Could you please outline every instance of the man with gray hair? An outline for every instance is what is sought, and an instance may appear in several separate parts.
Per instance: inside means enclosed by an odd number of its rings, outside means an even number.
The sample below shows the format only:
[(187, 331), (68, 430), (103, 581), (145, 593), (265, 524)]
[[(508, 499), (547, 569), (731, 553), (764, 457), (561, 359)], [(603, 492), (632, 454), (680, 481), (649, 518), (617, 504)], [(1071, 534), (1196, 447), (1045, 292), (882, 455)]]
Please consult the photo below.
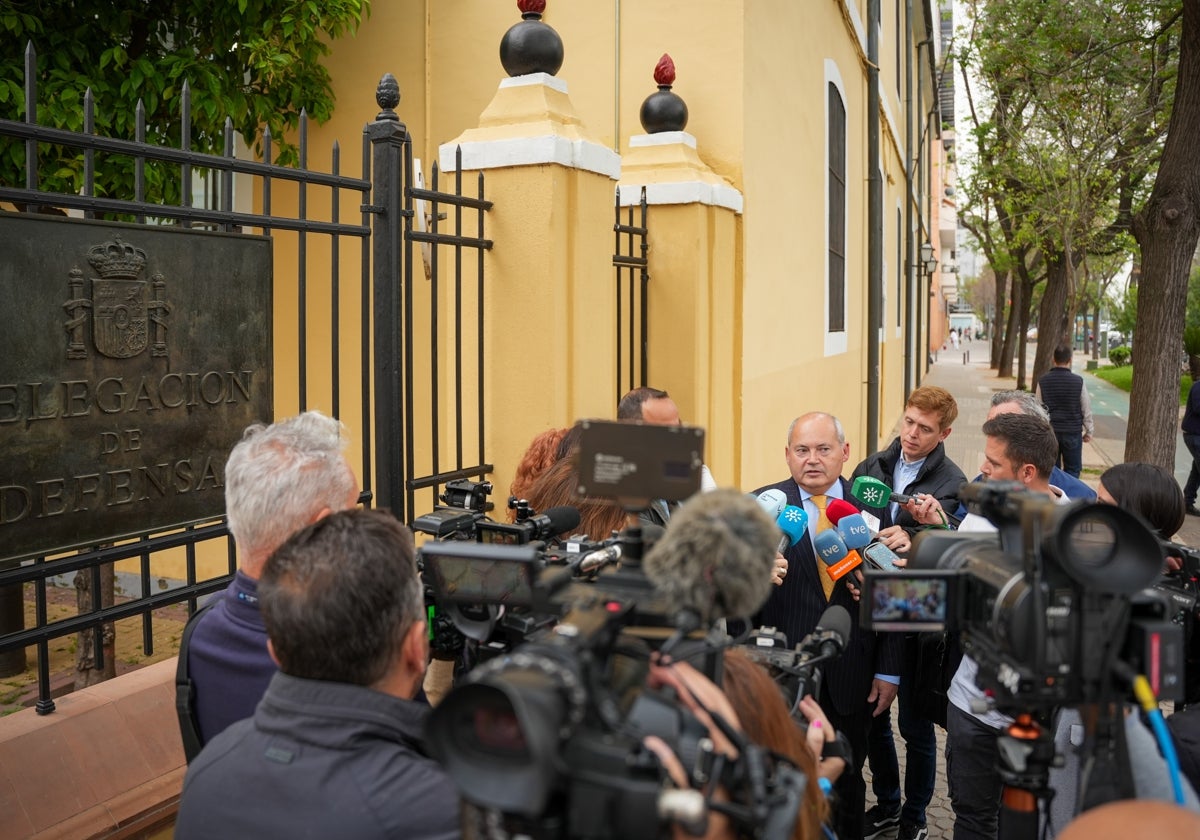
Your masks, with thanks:
[(199, 746), (189, 741), (189, 721), (201, 746), (234, 722), (251, 716), (277, 668), (267, 651), (267, 634), (259, 607), (258, 580), (268, 557), (296, 531), (333, 512), (356, 506), (359, 494), (358, 481), (345, 457), (341, 423), (314, 410), (268, 425), (251, 425), (229, 455), (225, 472), (225, 502), (230, 533), (236, 543), (239, 565), (234, 580), (188, 627), (181, 656), (177, 703), (189, 761)]
[[(1006, 390), (995, 393), (991, 400), (991, 407), (987, 419), (990, 420), (1002, 413), (1021, 413), (1037, 417), (1049, 424), (1051, 419), (1048, 411), (1033, 392), (1017, 390)], [(1067, 473), (1055, 465), (1051, 472), (1049, 483), (1063, 490), (1070, 499), (1094, 499), (1097, 495), (1092, 488), (1078, 478)]]
[(332, 837), (368, 840), (402, 837), (412, 840), (448, 840), (459, 836), (459, 796), (450, 778), (425, 751), (423, 733), (428, 706), (412, 701), (426, 668), (428, 645), (422, 585), (416, 566), (412, 533), (389, 513), (372, 510), (349, 510), (331, 514), (292, 535), (264, 564), (258, 589), (270, 654), (280, 664), (252, 718), (235, 723), (209, 743), (187, 771), (175, 832), (175, 838)]

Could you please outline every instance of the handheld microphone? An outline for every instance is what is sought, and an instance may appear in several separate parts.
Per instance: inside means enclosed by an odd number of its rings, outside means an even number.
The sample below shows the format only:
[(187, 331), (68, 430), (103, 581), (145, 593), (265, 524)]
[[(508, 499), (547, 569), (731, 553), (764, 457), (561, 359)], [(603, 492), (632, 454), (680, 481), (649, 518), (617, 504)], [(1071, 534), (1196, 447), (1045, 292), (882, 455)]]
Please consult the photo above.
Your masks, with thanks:
[(797, 542), (800, 538), (806, 534), (808, 526), (808, 517), (806, 512), (800, 507), (792, 505), (786, 505), (776, 519), (775, 523), (783, 533), (777, 547), (777, 553), (781, 554), (789, 547)]
[(773, 488), (764, 491), (756, 496), (751, 495), (760, 505), (769, 518), (776, 519), (783, 511), (787, 504), (787, 499), (786, 495), (783, 491)]
[(843, 517), (838, 521), (836, 528), (839, 535), (846, 544), (848, 551), (860, 551), (871, 543), (872, 536), (868, 526), (861, 514), (855, 513), (854, 515)]
[(835, 581), (839, 580), (855, 568), (861, 565), (862, 560), (857, 551), (850, 551), (836, 530), (831, 529), (818, 533), (814, 539), (814, 548), (818, 556), (827, 566), (830, 577)]
[(855, 506), (842, 499), (830, 499), (826, 509), (826, 517), (836, 526), (843, 517), (859, 514), (860, 512)]
[(767, 599), (772, 589), (771, 580), (779, 532), (756, 500), (736, 490), (719, 489), (692, 497), (673, 514), (661, 538), (643, 557), (643, 570), (661, 597), (691, 615), (686, 621), (697, 627), (723, 617), (739, 617), (753, 615)]
[(894, 492), (885, 482), (870, 476), (860, 476), (853, 481), (850, 492), (852, 497), (868, 507), (881, 508), (893, 501), (903, 506), (918, 496)]

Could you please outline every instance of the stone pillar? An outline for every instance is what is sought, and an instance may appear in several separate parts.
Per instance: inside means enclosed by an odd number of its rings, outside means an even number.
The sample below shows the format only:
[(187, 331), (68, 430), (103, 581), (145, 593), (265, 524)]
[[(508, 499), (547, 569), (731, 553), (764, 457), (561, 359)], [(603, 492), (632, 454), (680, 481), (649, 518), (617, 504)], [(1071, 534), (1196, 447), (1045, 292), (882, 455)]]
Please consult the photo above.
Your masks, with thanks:
[(503, 505), (516, 463), (535, 433), (585, 417), (614, 418), (613, 387), (615, 380), (615, 307), (612, 232), (613, 188), (620, 171), (620, 157), (588, 134), (571, 103), (566, 83), (546, 71), (505, 78), (475, 127), (440, 147), (441, 171), (454, 172), (459, 148), (465, 184), (483, 170), (487, 198), (495, 204), (486, 219), (486, 234), (495, 244), (485, 257), (485, 360), (486, 449), (495, 466), (496, 503)]
[(683, 422), (706, 428), (705, 460), (719, 486), (741, 486), (737, 444), (742, 430), (740, 412), (742, 337), (741, 193), (712, 171), (700, 158), (695, 137), (680, 129), (631, 137), (618, 188), (622, 205), (637, 204), (644, 185), (648, 202), (649, 274), (648, 385), (669, 391), (679, 407)]

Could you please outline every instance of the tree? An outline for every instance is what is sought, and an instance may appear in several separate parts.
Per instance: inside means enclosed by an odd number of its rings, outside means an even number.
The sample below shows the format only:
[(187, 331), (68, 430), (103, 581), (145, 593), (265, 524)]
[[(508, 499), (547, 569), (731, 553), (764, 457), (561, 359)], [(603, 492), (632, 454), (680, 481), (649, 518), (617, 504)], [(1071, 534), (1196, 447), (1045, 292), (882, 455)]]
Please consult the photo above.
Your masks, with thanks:
[(1011, 253), (1022, 245), (1039, 253), (1044, 272), (1022, 272), (1022, 261), (1012, 260), (1026, 293), (1045, 277), (1038, 317), (1039, 344), (1032, 380), (1048, 369), (1054, 345), (1072, 340), (1075, 308), (1079, 301), (1079, 269), (1088, 254), (1113, 252), (1116, 238), (1130, 226), (1134, 207), (1142, 200), (1165, 130), (1178, 12), (1177, 0), (1126, 0), (1116, 3), (1087, 0), (1069, 4), (1045, 3), (1039, 0), (978, 0), (970, 5), (974, 25), (968, 58), (985, 87), (983, 98), (993, 106), (993, 119), (978, 122), (974, 133), (984, 167), (973, 187), (1004, 212), (998, 218), (1012, 230), (1005, 245)]
[[(0, 37), (8, 48), (0, 53), (0, 115), (16, 119), (27, 114), (35, 105), (38, 125), (80, 131), (85, 127), (85, 95), (91, 91), (95, 134), (126, 139), (137, 137), (139, 107), (144, 113), (146, 140), (200, 152), (222, 152), (226, 124), (260, 150), (264, 130), (271, 132), (276, 163), (294, 164), (298, 151), (287, 135), (298, 126), (302, 110), (318, 122), (330, 117), (334, 104), (331, 80), (320, 60), (329, 53), (329, 40), (354, 32), (368, 8), (369, 0), (238, 0), (217, 5), (207, 0), (58, 0), (50, 4), (33, 0), (0, 0)], [(84, 185), (84, 154), (41, 143), (37, 165), (40, 189), (51, 192), (78, 193)], [(81, 687), (115, 674), (112, 624), (79, 634), (76, 687)], [(94, 186), (97, 196), (134, 197), (134, 160), (117, 155), (98, 155)], [(180, 202), (179, 168), (150, 163), (145, 167), (145, 200), (173, 204)], [(80, 613), (113, 603), (113, 570), (111, 564), (100, 569), (97, 592), (91, 575), (81, 571), (76, 577)], [(17, 139), (0, 139), (0, 183), (24, 186), (25, 144)], [(34, 55), (38, 103), (25, 102), (26, 58)], [(189, 135), (183, 143), (181, 98), (186, 84), (191, 102)], [(105, 669), (95, 669), (95, 635), (99, 632)]]
[[(196, 152), (221, 152), (226, 121), (258, 150), (264, 128), (270, 130), (279, 163), (293, 164), (297, 152), (287, 133), (297, 127), (302, 109), (318, 123), (331, 116), (334, 100), (329, 74), (320, 61), (329, 51), (329, 40), (354, 33), (371, 0), (240, 0), (218, 5), (206, 0), (169, 0), (157, 4), (139, 0), (61, 0), (52, 4), (29, 0), (0, 0), (0, 38), (10, 47), (0, 55), (0, 112), (27, 113), (23, 87), (25, 57), (16, 45), (34, 45), (39, 95), (37, 118), (40, 125), (77, 130), (84, 129), (84, 94), (89, 88), (95, 101), (95, 133), (127, 139), (135, 138), (137, 102), (144, 106), (148, 140), (179, 145), (182, 131), (180, 97), (185, 82), (189, 86), (192, 106), (189, 145)], [(44, 190), (76, 192), (83, 186), (83, 155), (63, 158), (62, 151), (43, 145), (39, 166)], [(133, 161), (108, 155), (97, 168), (96, 189), (102, 195), (133, 196)], [(147, 167), (147, 199), (178, 202), (178, 173), (153, 164)], [(25, 150), (22, 142), (0, 144), (0, 181), (21, 184)]]
[(1184, 326), (1189, 272), (1200, 234), (1200, 162), (1195, 153), (1196, 138), (1200, 136), (1200, 0), (1183, 0), (1182, 28), (1174, 99), (1166, 142), (1149, 201), (1133, 219), (1133, 232), (1141, 249), (1141, 276), (1138, 292), (1138, 315), (1134, 333), (1135, 362), (1125, 454), (1126, 461), (1148, 461), (1173, 471), (1178, 417), (1179, 358)]

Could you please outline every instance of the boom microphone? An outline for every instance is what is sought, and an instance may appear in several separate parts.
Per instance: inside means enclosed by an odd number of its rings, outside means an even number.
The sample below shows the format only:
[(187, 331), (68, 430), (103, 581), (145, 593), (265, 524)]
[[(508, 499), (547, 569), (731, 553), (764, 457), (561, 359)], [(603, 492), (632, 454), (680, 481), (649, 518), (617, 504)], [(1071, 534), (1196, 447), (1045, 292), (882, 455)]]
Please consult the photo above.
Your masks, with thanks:
[(644, 555), (643, 566), (646, 577), (654, 584), (659, 595), (693, 616), (699, 627), (721, 617), (750, 616), (760, 608), (770, 593), (778, 531), (756, 500), (736, 490), (719, 489), (690, 498), (671, 516), (662, 538)]
[(857, 551), (850, 551), (836, 530), (830, 529), (818, 533), (814, 539), (814, 548), (819, 558), (826, 564), (829, 575), (835, 581), (839, 580), (862, 563)]

